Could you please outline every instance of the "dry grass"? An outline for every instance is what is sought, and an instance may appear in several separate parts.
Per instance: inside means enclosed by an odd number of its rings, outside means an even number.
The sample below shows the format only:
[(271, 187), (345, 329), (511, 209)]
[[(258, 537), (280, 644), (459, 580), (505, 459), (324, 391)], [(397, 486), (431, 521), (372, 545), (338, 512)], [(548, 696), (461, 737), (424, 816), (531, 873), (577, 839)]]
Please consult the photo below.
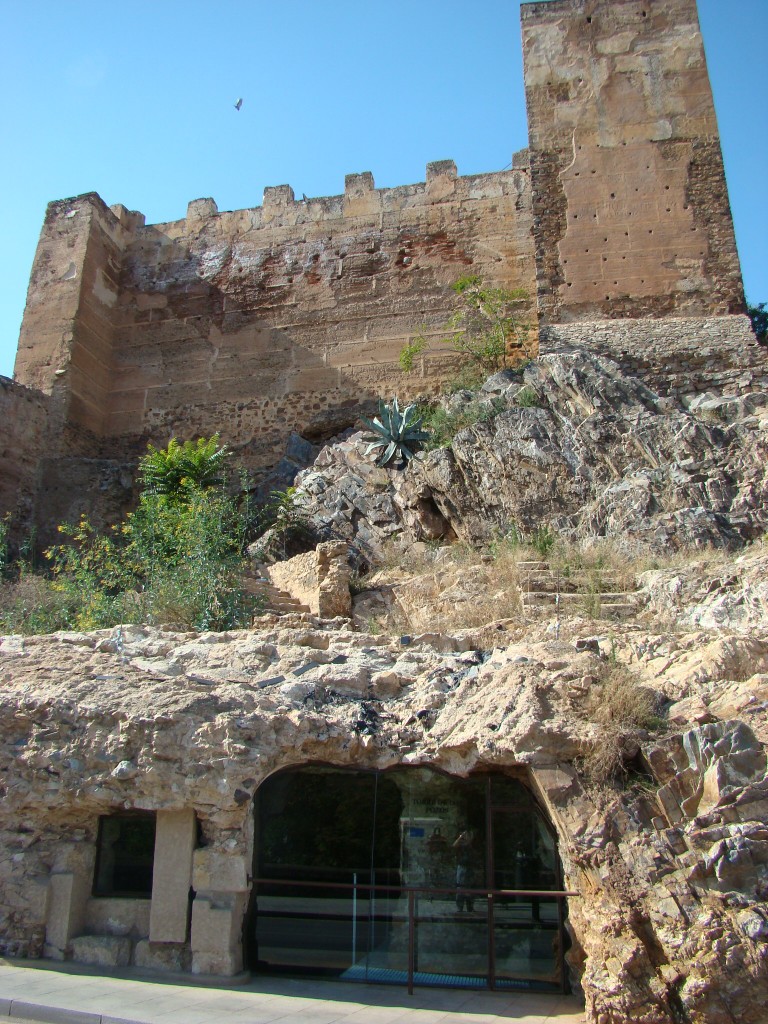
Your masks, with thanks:
[(599, 619), (602, 609), (602, 595), (608, 592), (632, 592), (636, 587), (636, 575), (649, 569), (680, 568), (695, 562), (704, 572), (720, 568), (743, 552), (735, 554), (720, 549), (684, 548), (663, 556), (638, 548), (634, 554), (611, 538), (598, 538), (585, 544), (551, 536), (551, 542), (545, 553), (513, 537), (496, 540), (480, 549), (458, 542), (451, 545), (390, 543), (377, 570), (357, 583), (357, 590), (392, 584), (401, 604), (379, 622), (382, 630), (438, 631), (447, 632), (481, 626), (499, 619), (523, 619), (522, 597), (532, 575), (521, 563), (544, 560), (552, 571), (555, 586), (581, 595), (582, 601), (571, 606), (576, 614)]
[(626, 751), (631, 749), (639, 731), (651, 727), (658, 722), (656, 713), (657, 699), (653, 692), (639, 685), (636, 680), (627, 669), (621, 666), (612, 666), (592, 693), (581, 714), (598, 727), (598, 735), (594, 743), (581, 759), (581, 770), (589, 781), (596, 784), (603, 784), (615, 778), (624, 771)]
[(50, 581), (34, 573), (23, 573), (18, 580), (0, 581), (0, 634), (21, 633), (28, 634), (49, 632), (59, 629), (70, 628), (72, 619), (71, 603), (64, 594), (54, 588)]

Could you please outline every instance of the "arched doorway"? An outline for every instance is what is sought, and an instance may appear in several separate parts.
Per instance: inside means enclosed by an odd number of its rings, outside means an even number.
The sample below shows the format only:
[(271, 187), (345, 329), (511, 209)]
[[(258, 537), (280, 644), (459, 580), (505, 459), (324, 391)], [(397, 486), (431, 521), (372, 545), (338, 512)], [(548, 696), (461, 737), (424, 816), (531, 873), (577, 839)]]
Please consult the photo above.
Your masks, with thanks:
[(265, 781), (256, 794), (255, 819), (254, 898), (246, 929), (246, 949), (253, 969), (318, 974), (350, 980), (452, 986), (564, 990), (564, 911), (560, 863), (553, 831), (522, 777), (498, 772), (459, 778), (425, 767), (401, 767), (381, 772), (313, 765), (281, 771)]

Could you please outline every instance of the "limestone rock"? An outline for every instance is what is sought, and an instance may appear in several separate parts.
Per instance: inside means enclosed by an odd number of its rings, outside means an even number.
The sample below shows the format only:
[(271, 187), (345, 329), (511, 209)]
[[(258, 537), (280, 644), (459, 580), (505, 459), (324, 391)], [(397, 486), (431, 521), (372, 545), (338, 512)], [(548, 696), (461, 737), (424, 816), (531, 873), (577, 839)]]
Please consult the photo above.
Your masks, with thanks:
[(72, 951), (73, 959), (77, 962), (102, 967), (120, 967), (130, 964), (132, 944), (130, 939), (116, 936), (97, 936), (85, 935), (75, 938), (72, 942)]
[[(689, 406), (656, 395), (636, 378), (625, 376), (614, 362), (578, 350), (542, 356), (526, 368), (520, 381), (535, 393), (537, 406), (522, 408), (515, 403), (516, 388), (493, 385), (505, 407), (494, 417), (458, 432), (450, 446), (417, 456), (404, 471), (377, 468), (364, 456), (359, 434), (322, 450), (314, 465), (297, 476), (297, 485), (307, 497), (309, 511), (318, 529), (351, 542), (359, 560), (378, 561), (388, 541), (400, 535), (410, 541), (460, 538), (471, 543), (486, 542), (513, 527), (526, 536), (545, 524), (576, 538), (606, 536), (663, 550), (685, 545), (732, 547), (761, 535), (768, 524), (768, 437), (765, 418), (755, 414), (766, 396), (756, 395), (725, 404), (729, 415), (713, 420), (706, 402)], [(475, 396), (458, 394), (449, 401), (467, 404)]]

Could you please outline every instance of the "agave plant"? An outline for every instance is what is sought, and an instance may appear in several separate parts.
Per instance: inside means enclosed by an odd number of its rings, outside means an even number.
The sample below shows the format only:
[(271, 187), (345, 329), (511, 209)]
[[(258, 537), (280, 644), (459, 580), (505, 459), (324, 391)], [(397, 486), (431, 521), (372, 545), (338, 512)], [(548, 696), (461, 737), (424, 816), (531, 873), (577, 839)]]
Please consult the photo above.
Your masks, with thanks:
[(401, 411), (396, 396), (389, 405), (379, 400), (378, 415), (373, 420), (363, 419), (363, 423), (374, 432), (362, 439), (367, 442), (366, 456), (379, 449), (375, 464), (385, 466), (397, 456), (404, 462), (410, 460), (421, 445), (430, 436), (427, 432), (420, 429), (422, 419), (417, 413), (415, 404), (408, 405)]

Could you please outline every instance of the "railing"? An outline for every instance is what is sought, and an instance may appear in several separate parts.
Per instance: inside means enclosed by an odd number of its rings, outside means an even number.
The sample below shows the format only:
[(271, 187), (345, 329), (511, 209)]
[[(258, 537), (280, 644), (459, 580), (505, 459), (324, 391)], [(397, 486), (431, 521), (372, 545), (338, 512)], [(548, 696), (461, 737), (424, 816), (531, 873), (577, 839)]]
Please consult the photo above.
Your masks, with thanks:
[(332, 890), (352, 896), (353, 908), (353, 930), (356, 926), (357, 895), (361, 890), (373, 894), (379, 892), (394, 893), (407, 897), (407, 918), (392, 916), (390, 920), (407, 920), (408, 933), (407, 968), (407, 985), (409, 994), (413, 994), (417, 963), (416, 929), (419, 922), (418, 907), (419, 898), (449, 897), (455, 898), (458, 892), (472, 901), (484, 898), (487, 902), (487, 943), (488, 987), (492, 990), (497, 987), (495, 926), (495, 901), (500, 898), (521, 898), (557, 900), (557, 924), (560, 941), (558, 945), (557, 960), (560, 991), (567, 991), (563, 942), (565, 915), (564, 900), (580, 895), (575, 892), (562, 890), (469, 888), (464, 886), (430, 887), (388, 884), (384, 885), (355, 882), (349, 883), (284, 879), (258, 877), (253, 879), (253, 884), (274, 887)]

